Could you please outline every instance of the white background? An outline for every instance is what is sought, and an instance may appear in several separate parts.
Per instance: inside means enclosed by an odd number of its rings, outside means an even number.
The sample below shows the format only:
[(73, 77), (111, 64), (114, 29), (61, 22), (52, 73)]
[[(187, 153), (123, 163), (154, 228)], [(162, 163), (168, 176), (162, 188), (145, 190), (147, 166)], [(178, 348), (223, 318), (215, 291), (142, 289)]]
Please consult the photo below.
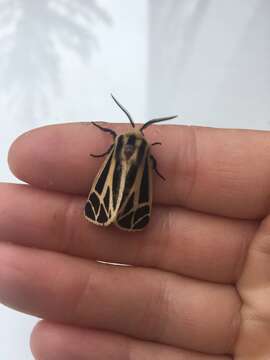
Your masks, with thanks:
[[(90, 120), (127, 121), (115, 106), (109, 96), (111, 91), (127, 107), (135, 119), (145, 122), (148, 118), (179, 113), (178, 123), (228, 127), (268, 129), (270, 125), (270, 23), (269, 18), (270, 4), (269, 0), (139, 0), (135, 1), (107, 0), (75, 0), (63, 1), (60, 9), (59, 1), (31, 0), (0, 0), (0, 144), (1, 148), (0, 167), (0, 181), (16, 181), (9, 172), (6, 159), (9, 145), (23, 131), (49, 123)], [(31, 329), (36, 320), (0, 305), (0, 360), (32, 360), (28, 344)]]

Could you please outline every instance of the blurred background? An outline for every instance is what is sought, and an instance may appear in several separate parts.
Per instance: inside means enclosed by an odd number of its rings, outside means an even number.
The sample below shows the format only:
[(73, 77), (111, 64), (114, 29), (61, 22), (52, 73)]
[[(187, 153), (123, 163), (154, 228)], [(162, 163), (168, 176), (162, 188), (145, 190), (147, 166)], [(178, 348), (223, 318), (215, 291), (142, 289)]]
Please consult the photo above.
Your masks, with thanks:
[[(141, 122), (153, 117), (180, 114), (174, 123), (221, 127), (270, 129), (270, 2), (266, 0), (141, 0), (134, 1), (108, 0), (0, 0), (0, 144), (1, 148), (0, 167), (0, 181), (17, 181), (9, 172), (6, 159), (9, 146), (18, 135), (34, 127), (60, 122), (102, 120), (119, 122), (127, 120), (109, 97), (111, 92), (125, 105), (135, 119)], [(29, 336), (36, 319), (16, 312), (0, 305), (0, 360), (33, 360), (29, 348)]]

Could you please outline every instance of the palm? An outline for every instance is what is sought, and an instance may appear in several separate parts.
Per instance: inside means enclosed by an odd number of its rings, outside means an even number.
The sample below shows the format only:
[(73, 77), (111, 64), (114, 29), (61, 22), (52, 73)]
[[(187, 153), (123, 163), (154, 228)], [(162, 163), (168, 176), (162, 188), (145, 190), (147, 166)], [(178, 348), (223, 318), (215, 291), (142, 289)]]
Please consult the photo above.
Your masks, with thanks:
[(246, 254), (241, 275), (236, 283), (236, 287), (242, 299), (242, 306), (241, 310), (242, 320), (240, 325), (238, 340), (235, 347), (235, 354), (241, 358), (241, 356), (248, 359), (267, 359), (270, 355), (269, 330), (270, 323), (269, 298), (269, 270), (270, 250), (269, 233), (270, 229), (269, 216), (258, 224), (258, 229), (251, 240), (249, 248), (245, 252)]
[[(269, 321), (268, 297), (269, 229), (268, 220), (261, 221), (267, 215), (269, 204), (269, 135), (265, 132), (259, 132), (166, 126), (149, 128), (149, 140), (162, 141), (163, 148), (155, 149), (160, 168), (167, 178), (166, 184), (155, 178), (154, 191), (155, 205), (151, 223), (147, 229), (139, 234), (128, 234), (111, 227), (104, 229), (87, 223), (81, 215), (87, 192), (100, 163), (89, 159), (89, 153), (93, 151), (102, 152), (109, 144), (110, 138), (85, 124), (72, 124), (43, 128), (19, 139), (11, 149), (9, 160), (14, 174), (35, 187), (1, 184), (1, 232), (2, 236), (0, 277), (1, 283), (0, 300), (10, 306), (46, 319), (35, 328), (32, 339), (33, 352), (38, 359), (88, 359), (90, 353), (93, 359), (173, 359), (228, 359), (233, 356), (240, 359), (260, 359), (269, 357)], [(133, 265), (129, 267), (97, 263), (96, 260)], [(124, 127), (119, 125), (115, 129), (123, 132)], [(3, 241), (16, 243), (13, 247)]]

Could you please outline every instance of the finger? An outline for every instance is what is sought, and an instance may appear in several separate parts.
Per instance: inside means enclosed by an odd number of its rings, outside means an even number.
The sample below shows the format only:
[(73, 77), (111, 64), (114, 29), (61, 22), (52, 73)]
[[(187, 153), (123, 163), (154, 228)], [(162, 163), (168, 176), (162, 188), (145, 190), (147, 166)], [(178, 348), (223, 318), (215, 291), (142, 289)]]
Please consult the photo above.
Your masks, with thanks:
[(41, 321), (36, 326), (33, 331), (31, 338), (31, 348), (36, 360), (88, 360), (91, 356), (91, 360), (103, 360), (105, 359), (116, 360), (136, 359), (161, 360), (230, 360), (229, 356), (207, 355), (178, 349), (173, 347), (150, 342), (146, 342), (125, 336), (109, 332), (99, 331), (86, 329), (59, 324), (46, 321)]
[(83, 209), (84, 201), (81, 197), (39, 190), (28, 186), (9, 184), (0, 184), (0, 197), (2, 201), (0, 205), (0, 232), (2, 236), (2, 241), (10, 241), (18, 244), (56, 251), (96, 260), (140, 266), (153, 267), (205, 280), (226, 283), (235, 282), (241, 272), (242, 266), (250, 240), (254, 236), (257, 226), (256, 222), (244, 220), (236, 220), (208, 215), (187, 210), (176, 207), (156, 207), (153, 212), (153, 219), (147, 229), (140, 234), (134, 233), (128, 234), (113, 227), (105, 229), (96, 226), (84, 220)]
[[(148, 130), (146, 137), (151, 142), (159, 140), (164, 144), (162, 148), (152, 150), (158, 161), (158, 167), (167, 179), (165, 183), (154, 175), (154, 201), (158, 203), (180, 205), (194, 210), (228, 216), (244, 218), (260, 218), (269, 210), (270, 152), (270, 132), (238, 130), (233, 130), (180, 126), (154, 126)], [(99, 153), (107, 149), (112, 142), (111, 137), (86, 123), (75, 124), (48, 126), (31, 131), (18, 138), (12, 146), (9, 155), (9, 162), (11, 169), (16, 176), (24, 181), (43, 188), (78, 194), (87, 194), (94, 177), (103, 160), (89, 158), (89, 153)], [(126, 131), (129, 127), (121, 125), (109, 125), (119, 133)]]
[(270, 217), (268, 216), (262, 223), (256, 235), (250, 245), (244, 268), (241, 276), (237, 285), (238, 290), (240, 295), (243, 300), (242, 317), (242, 322), (241, 331), (236, 346), (236, 350), (239, 358), (249, 358), (268, 359), (270, 352), (270, 345), (269, 341), (270, 335), (270, 309), (269, 305), (270, 289), (270, 273), (269, 269), (270, 259)]
[(24, 312), (57, 322), (69, 323), (73, 325), (113, 331), (148, 341), (153, 341), (189, 350), (215, 354), (230, 354), (238, 332), (240, 302), (233, 287), (191, 280), (166, 272), (156, 270), (101, 264), (47, 251), (27, 248), (1, 243), (0, 248), (0, 301), (9, 306)]

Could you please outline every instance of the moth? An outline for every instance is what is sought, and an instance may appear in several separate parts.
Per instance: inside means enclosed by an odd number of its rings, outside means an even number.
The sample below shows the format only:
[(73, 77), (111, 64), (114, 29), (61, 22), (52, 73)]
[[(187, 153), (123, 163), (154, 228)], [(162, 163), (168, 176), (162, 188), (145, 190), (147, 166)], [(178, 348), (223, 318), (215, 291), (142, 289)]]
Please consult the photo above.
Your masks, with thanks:
[(93, 223), (98, 225), (107, 226), (113, 223), (121, 229), (129, 231), (135, 231), (142, 230), (148, 223), (150, 219), (152, 204), (152, 168), (160, 178), (165, 179), (158, 170), (156, 160), (150, 152), (150, 147), (162, 143), (156, 142), (150, 145), (145, 138), (143, 131), (152, 124), (172, 119), (177, 116), (162, 117), (150, 120), (143, 125), (139, 130), (135, 130), (135, 123), (127, 110), (117, 101), (115, 97), (111, 94), (114, 101), (127, 116), (131, 125), (134, 130), (117, 136), (115, 131), (109, 128), (104, 127), (94, 122), (91, 123), (101, 130), (108, 133), (112, 136), (114, 141), (107, 151), (101, 154), (90, 154), (95, 158), (107, 156), (97, 175), (92, 185), (85, 207), (84, 212), (86, 219)]

